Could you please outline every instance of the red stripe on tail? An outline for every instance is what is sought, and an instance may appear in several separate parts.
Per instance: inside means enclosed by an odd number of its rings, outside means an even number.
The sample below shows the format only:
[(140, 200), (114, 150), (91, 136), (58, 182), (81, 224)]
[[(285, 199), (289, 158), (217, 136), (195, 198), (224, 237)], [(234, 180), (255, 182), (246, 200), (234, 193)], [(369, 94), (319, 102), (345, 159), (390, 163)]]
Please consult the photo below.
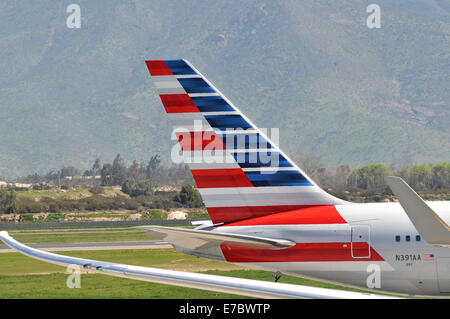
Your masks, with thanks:
[(167, 65), (164, 60), (149, 60), (151, 61), (146, 61), (147, 66), (151, 75), (152, 76), (169, 75), (173, 75), (173, 74)]
[(216, 132), (210, 131), (206, 131), (204, 132), (188, 132), (176, 133), (178, 139), (180, 144), (183, 151), (206, 150), (224, 150), (225, 148), (221, 138), (217, 136)]
[[(275, 210), (284, 208), (281, 206), (275, 206), (263, 207), (260, 211), (258, 206), (254, 207), (249, 207), (255, 212), (259, 213), (261, 217), (254, 218), (235, 222), (227, 225), (228, 226), (247, 226), (264, 225), (315, 224), (341, 224), (346, 222), (333, 205), (321, 206), (314, 206), (310, 206), (296, 207), (291, 210), (285, 209), (280, 212)], [(230, 221), (236, 220), (236, 216), (241, 216), (239, 208), (235, 209), (233, 214), (231, 208), (226, 208), (229, 209), (228, 216)], [(218, 217), (224, 218), (223, 213), (227, 211), (220, 211), (220, 208), (213, 208), (213, 210), (219, 209), (217, 210), (223, 214), (218, 214)], [(269, 215), (271, 207), (275, 214)], [(207, 208), (212, 219), (211, 208)]]
[(226, 225), (228, 226), (236, 226), (259, 225), (267, 225), (266, 220), (262, 217), (271, 214), (275, 214), (295, 210), (305, 209), (311, 207), (311, 205), (280, 205), (276, 206), (262, 206), (228, 207), (206, 207), (213, 223), (225, 222), (226, 223), (238, 220), (250, 219), (251, 220), (240, 221)]
[(191, 170), (193, 176), (198, 188), (210, 188), (233, 187), (253, 187), (253, 185), (241, 168), (231, 169), (209, 169)]
[(167, 113), (183, 113), (200, 112), (199, 110), (190, 97), (186, 94), (170, 94), (166, 95), (160, 95), (161, 100), (165, 109)]

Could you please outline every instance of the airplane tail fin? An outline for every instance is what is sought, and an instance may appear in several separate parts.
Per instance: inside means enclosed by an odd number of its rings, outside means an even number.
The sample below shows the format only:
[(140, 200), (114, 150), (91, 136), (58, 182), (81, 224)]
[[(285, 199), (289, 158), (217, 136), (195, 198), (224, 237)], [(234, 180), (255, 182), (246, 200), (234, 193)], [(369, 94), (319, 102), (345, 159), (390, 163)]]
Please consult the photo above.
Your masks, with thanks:
[(189, 165), (194, 179), (213, 223), (224, 223), (272, 214), (285, 211), (317, 206), (342, 204), (346, 202), (332, 196), (321, 189), (303, 172), (259, 129), (238, 110), (229, 100), (186, 60), (154, 60), (146, 61), (147, 66), (157, 88), (163, 105), (174, 127), (174, 132), (181, 147), (182, 156)]

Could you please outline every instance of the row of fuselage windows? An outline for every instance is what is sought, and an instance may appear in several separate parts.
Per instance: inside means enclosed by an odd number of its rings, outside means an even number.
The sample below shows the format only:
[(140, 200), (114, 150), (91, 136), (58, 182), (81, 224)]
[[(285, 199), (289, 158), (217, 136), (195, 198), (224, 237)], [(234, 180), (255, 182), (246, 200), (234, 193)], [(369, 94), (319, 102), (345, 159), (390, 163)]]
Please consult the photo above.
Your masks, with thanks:
[[(409, 242), (411, 242), (413, 236), (407, 235), (404, 237), (404, 241)], [(400, 235), (396, 235), (398, 236), (395, 236), (395, 241), (397, 242), (401, 242), (402, 240), (401, 236)], [(416, 235), (415, 237), (415, 241), (417, 242), (421, 241), (421, 237), (420, 235)]]

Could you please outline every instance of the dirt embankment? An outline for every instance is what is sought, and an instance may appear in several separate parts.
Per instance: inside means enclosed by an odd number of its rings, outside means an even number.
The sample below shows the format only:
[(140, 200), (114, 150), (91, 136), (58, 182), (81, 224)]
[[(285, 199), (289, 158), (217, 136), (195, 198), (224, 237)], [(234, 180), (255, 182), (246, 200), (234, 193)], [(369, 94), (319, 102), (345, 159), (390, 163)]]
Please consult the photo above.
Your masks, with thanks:
[[(153, 219), (182, 220), (190, 218), (198, 218), (198, 213), (202, 212), (208, 219), (206, 210), (188, 208), (182, 209), (179, 209), (167, 211), (161, 210), (153, 210), (145, 212), (137, 212), (133, 210), (120, 210), (102, 211), (80, 212), (52, 213), (18, 214), (4, 214), (0, 215), (0, 222), (12, 223), (29, 222), (74, 222), (97, 221), (135, 221)], [(152, 215), (152, 213), (157, 213), (156, 215)], [(192, 215), (194, 212), (196, 215)]]

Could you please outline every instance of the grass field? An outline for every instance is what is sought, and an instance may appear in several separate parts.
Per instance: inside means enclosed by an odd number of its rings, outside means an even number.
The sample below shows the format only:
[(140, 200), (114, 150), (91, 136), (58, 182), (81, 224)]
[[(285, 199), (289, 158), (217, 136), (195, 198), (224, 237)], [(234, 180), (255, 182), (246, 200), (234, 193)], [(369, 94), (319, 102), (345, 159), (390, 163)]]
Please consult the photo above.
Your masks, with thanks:
[(39, 233), (31, 232), (9, 232), (15, 239), (24, 243), (58, 243), (81, 242), (92, 242), (115, 241), (127, 241), (152, 240), (149, 236), (145, 235), (145, 231), (130, 228), (129, 230), (108, 230), (93, 232), (56, 232)]
[[(125, 227), (121, 226), (109, 227), (82, 228), (39, 229), (13, 230), (9, 231), (9, 234), (19, 241), (28, 244), (32, 243), (36, 244), (41, 243), (59, 243), (82, 242), (92, 242), (137, 241), (151, 240), (155, 238), (147, 236), (145, 230), (134, 227)], [(166, 227), (171, 227), (171, 226), (187, 228), (194, 228), (194, 226), (188, 225), (175, 225), (167, 224)]]
[[(68, 275), (65, 268), (36, 260), (18, 253), (1, 253), (0, 258), (0, 299), (21, 298), (157, 298), (187, 299), (192, 298), (241, 298), (243, 297), (220, 293), (138, 281), (99, 274), (87, 273), (82, 273), (80, 289), (71, 289), (66, 286)], [(66, 251), (58, 254), (90, 259), (166, 269), (213, 274), (243, 278), (273, 281), (273, 275), (267, 271), (252, 270), (228, 263), (199, 258), (183, 254), (173, 249), (154, 249), (82, 251)], [(16, 239), (25, 243), (53, 243), (117, 241), (150, 240), (143, 230), (132, 227), (103, 227), (99, 228), (82, 228), (15, 230), (9, 232)], [(281, 277), (279, 282), (356, 291), (362, 290), (285, 275)]]
[[(123, 227), (88, 228), (44, 229), (10, 230), (9, 234), (22, 243), (31, 244), (58, 243), (75, 243), (86, 242), (127, 241), (150, 240), (155, 239), (145, 234), (145, 230), (134, 227)], [(187, 228), (192, 228), (195, 226), (175, 225), (167, 224), (166, 227), (171, 227), (171, 226)]]
[[(66, 287), (67, 274), (65, 274), (65, 268), (29, 258), (18, 253), (8, 253), (0, 255), (0, 298), (227, 298), (232, 296), (211, 292), (163, 285), (107, 276), (99, 274), (82, 274), (81, 289), (70, 289)], [(192, 271), (196, 269), (219, 269), (224, 270), (239, 269), (235, 266), (203, 259), (199, 259), (179, 253), (172, 249), (157, 249), (153, 250), (130, 250), (83, 252), (67, 252), (63, 254), (79, 257), (137, 265), (160, 267), (168, 269), (183, 269)]]
[[(98, 274), (82, 274), (80, 289), (70, 289), (66, 287), (67, 274), (65, 274), (65, 268), (35, 260), (17, 253), (6, 253), (0, 255), (0, 298), (138, 298), (242, 298), (238, 296), (219, 293), (151, 283), (119, 278)], [(264, 271), (250, 270), (234, 265), (190, 256), (180, 253), (173, 249), (153, 249), (151, 250), (135, 250), (64, 252), (65, 255), (144, 266), (221, 275), (253, 279), (273, 281), (272, 274)], [(282, 276), (280, 282), (357, 291), (361, 290), (350, 288), (289, 276)]]

